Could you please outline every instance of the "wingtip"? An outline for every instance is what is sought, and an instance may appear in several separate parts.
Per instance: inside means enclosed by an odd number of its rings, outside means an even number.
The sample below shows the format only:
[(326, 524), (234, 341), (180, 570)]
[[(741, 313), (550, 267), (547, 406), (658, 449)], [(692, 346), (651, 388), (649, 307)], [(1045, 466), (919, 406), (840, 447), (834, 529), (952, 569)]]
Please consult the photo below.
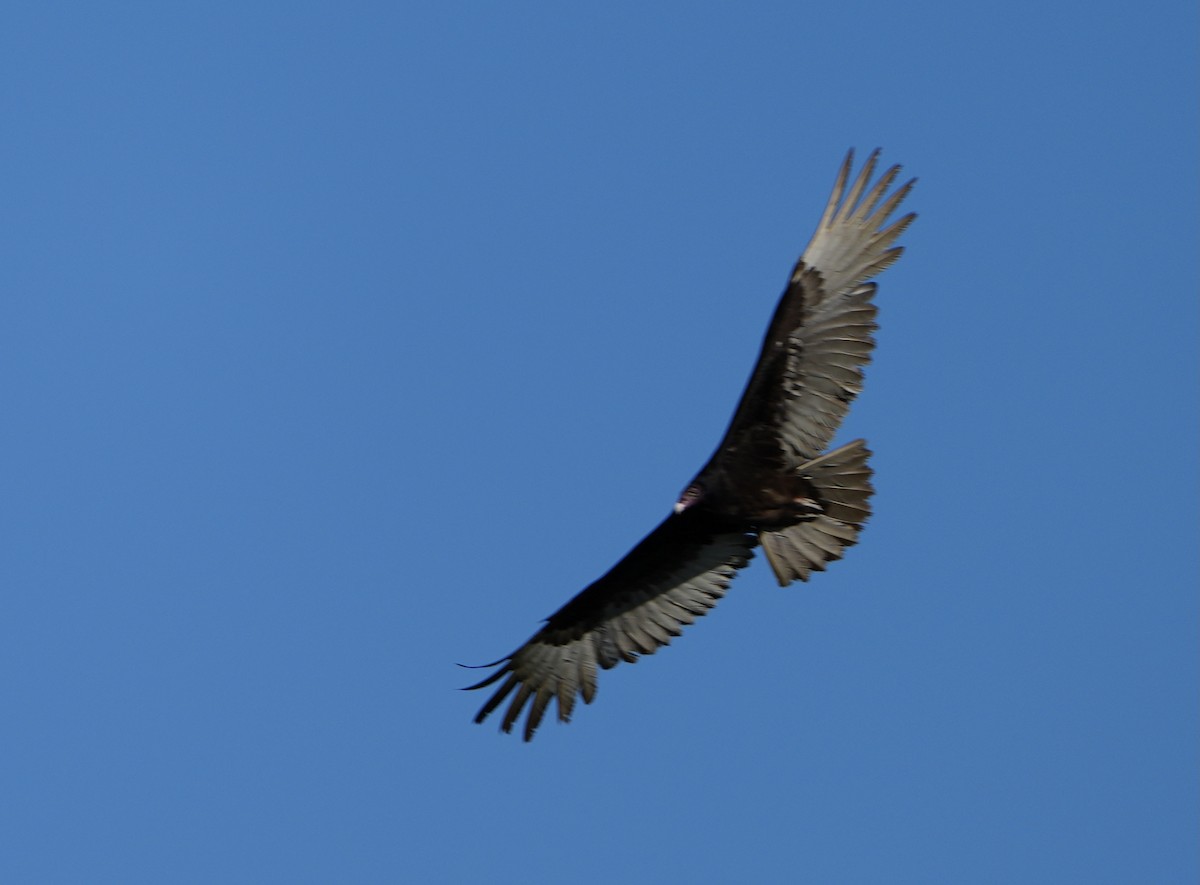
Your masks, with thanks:
[(492, 664), (475, 666), (458, 664), (462, 668), (475, 669), (491, 667), (500, 667), (496, 671), (490, 674), (480, 681), (471, 685), (460, 688), (459, 690), (466, 691), (471, 691), (481, 689), (493, 684), (497, 681), (511, 669), (511, 658), (506, 657)]

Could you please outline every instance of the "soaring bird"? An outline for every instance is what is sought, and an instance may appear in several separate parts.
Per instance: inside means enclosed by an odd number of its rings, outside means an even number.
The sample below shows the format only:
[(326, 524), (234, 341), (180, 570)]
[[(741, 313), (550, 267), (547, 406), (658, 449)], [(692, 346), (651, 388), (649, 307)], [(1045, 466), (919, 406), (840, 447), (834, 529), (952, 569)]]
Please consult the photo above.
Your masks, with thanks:
[(498, 668), (468, 691), (500, 683), (474, 719), (480, 724), (511, 695), (500, 725), (508, 733), (528, 705), (523, 739), (531, 740), (553, 698), (561, 722), (569, 722), (578, 696), (590, 704), (597, 691), (597, 671), (653, 653), (714, 606), (760, 544), (781, 587), (823, 569), (855, 542), (870, 513), (871, 475), (865, 443), (861, 439), (825, 452), (861, 385), (874, 343), (876, 276), (903, 254), (896, 241), (916, 216), (912, 212), (889, 223), (889, 218), (916, 182), (914, 178), (888, 195), (901, 167), (892, 166), (871, 186), (879, 153), (876, 149), (847, 190), (853, 164), (852, 149), (842, 164), (817, 229), (791, 273), (768, 328), (761, 352), (728, 428), (714, 454), (683, 491), (667, 518), (610, 570), (549, 617), (542, 628), (512, 654), (484, 667)]

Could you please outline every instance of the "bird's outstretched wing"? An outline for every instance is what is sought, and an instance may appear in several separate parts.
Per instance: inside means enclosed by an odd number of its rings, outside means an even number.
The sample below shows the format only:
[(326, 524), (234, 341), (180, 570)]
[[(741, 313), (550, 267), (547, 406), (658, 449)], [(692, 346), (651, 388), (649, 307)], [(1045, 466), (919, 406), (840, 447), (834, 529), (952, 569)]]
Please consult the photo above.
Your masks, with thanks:
[(474, 719), (480, 723), (513, 694), (500, 725), (508, 733), (528, 703), (529, 708), (523, 738), (530, 741), (551, 699), (557, 699), (558, 720), (568, 722), (578, 695), (590, 704), (596, 692), (596, 668), (609, 669), (621, 661), (631, 662), (668, 644), (685, 626), (707, 613), (725, 593), (737, 570), (749, 563), (757, 540), (752, 534), (723, 527), (698, 513), (671, 514), (614, 567), (547, 619), (546, 625), (514, 653), (492, 665), (499, 669), (468, 690), (480, 689), (504, 679)]
[(783, 466), (793, 468), (820, 455), (827, 448), (855, 396), (862, 390), (862, 369), (873, 351), (876, 309), (872, 301), (876, 286), (870, 280), (898, 259), (904, 249), (893, 244), (916, 217), (912, 212), (889, 224), (888, 219), (915, 183), (915, 179), (887, 195), (901, 168), (893, 166), (871, 187), (879, 150), (873, 152), (847, 193), (846, 189), (853, 163), (853, 150), (847, 154), (814, 236), (796, 264), (767, 331), (761, 353), (723, 441), (709, 466), (724, 469), (729, 458), (750, 456), (762, 459), (767, 440), (783, 454)]

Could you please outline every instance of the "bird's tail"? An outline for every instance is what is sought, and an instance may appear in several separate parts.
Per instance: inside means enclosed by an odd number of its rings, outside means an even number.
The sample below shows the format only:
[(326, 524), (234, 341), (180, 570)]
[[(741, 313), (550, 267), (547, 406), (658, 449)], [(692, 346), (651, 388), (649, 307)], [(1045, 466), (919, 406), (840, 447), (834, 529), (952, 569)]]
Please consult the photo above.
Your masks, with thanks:
[(870, 515), (871, 478), (872, 472), (867, 462), (870, 454), (861, 438), (799, 466), (796, 471), (811, 481), (817, 491), (821, 512), (811, 518), (779, 531), (763, 531), (760, 535), (761, 545), (781, 587), (796, 579), (807, 580), (811, 572), (824, 570), (826, 563), (842, 558), (845, 549), (857, 542), (859, 532)]

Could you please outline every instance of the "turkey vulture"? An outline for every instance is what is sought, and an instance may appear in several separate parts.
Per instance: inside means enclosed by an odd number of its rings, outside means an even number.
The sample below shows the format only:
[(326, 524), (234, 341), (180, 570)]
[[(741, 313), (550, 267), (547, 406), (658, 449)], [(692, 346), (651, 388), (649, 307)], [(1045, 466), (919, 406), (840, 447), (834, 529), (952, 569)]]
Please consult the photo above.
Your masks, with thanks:
[(760, 356), (724, 437), (712, 457), (681, 494), (670, 515), (614, 567), (555, 612), (529, 641), (505, 658), (484, 666), (499, 669), (467, 690), (480, 689), (503, 680), (474, 718), (480, 724), (512, 694), (500, 726), (508, 733), (528, 704), (523, 738), (530, 741), (552, 699), (556, 699), (559, 721), (569, 722), (578, 694), (589, 704), (595, 696), (597, 667), (606, 669), (656, 651), (715, 605), (760, 543), (781, 587), (821, 570), (853, 544), (870, 513), (871, 472), (863, 439), (824, 452), (862, 384), (862, 370), (873, 348), (875, 276), (899, 258), (903, 248), (892, 245), (916, 216), (910, 213), (889, 224), (887, 220), (915, 183), (915, 179), (886, 196), (900, 169), (894, 165), (871, 187), (878, 154), (876, 149), (847, 191), (854, 151), (847, 154), (813, 238), (795, 266), (766, 333)]

